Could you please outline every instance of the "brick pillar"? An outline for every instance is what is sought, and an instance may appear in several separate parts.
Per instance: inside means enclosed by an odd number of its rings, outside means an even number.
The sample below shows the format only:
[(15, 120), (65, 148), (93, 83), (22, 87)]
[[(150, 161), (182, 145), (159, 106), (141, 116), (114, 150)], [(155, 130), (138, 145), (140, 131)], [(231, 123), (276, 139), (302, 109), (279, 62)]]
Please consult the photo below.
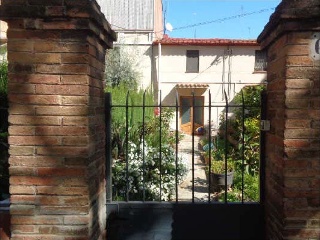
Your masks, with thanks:
[(319, 45), (317, 50), (316, 44), (319, 43), (320, 33), (320, 9), (319, 0), (288, 0), (281, 3), (278, 7), (258, 39), (264, 49), (268, 51), (267, 90), (268, 98), (267, 117), (271, 122), (271, 131), (267, 133), (266, 146), (266, 211), (267, 239), (319, 239), (320, 233), (320, 78), (320, 64)]
[(104, 99), (103, 82), (105, 55), (105, 50), (112, 47), (112, 43), (115, 39), (115, 34), (101, 13), (96, 1), (82, 0), (1, 0), (0, 17), (8, 23), (9, 98), (10, 189), (11, 197), (11, 229), (12, 239), (104, 239), (106, 223), (105, 174)]

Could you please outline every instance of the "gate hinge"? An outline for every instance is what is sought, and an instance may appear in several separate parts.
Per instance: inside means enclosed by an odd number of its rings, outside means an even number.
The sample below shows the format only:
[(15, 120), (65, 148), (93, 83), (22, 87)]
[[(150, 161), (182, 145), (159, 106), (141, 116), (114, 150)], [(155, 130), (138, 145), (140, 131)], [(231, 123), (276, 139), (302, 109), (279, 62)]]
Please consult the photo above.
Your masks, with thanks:
[(268, 120), (261, 120), (260, 125), (260, 130), (263, 131), (270, 131), (270, 121)]

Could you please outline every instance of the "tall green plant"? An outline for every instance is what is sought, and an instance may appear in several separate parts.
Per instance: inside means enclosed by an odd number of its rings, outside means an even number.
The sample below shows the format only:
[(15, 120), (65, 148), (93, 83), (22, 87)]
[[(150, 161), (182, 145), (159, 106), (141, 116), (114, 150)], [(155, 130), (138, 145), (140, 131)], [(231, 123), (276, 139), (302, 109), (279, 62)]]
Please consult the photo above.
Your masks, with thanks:
[(6, 61), (0, 61), (0, 97), (2, 94), (2, 96), (7, 94), (7, 87), (8, 81), (7, 77), (8, 71), (8, 65)]

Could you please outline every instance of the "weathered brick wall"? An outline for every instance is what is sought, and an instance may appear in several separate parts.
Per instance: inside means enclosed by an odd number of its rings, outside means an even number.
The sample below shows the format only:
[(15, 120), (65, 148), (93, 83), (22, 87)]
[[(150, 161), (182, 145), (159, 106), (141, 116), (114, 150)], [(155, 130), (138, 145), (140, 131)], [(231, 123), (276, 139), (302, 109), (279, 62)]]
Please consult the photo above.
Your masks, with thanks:
[(266, 162), (266, 211), (267, 239), (320, 239), (320, 61), (316, 61), (311, 57), (310, 44), (315, 33), (320, 32), (320, 1), (294, 0), (296, 1), (283, 1), (279, 6), (262, 33), (259, 37), (262, 47), (268, 50), (268, 84), (267, 88), (268, 96), (267, 118), (271, 121), (271, 131), (267, 133), (266, 146), (267, 157)]
[(0, 10), (0, 15), (8, 23), (9, 99), (10, 188), (11, 198), (11, 229), (12, 239), (104, 239), (106, 222), (105, 199), (105, 156), (103, 75), (106, 49), (112, 47), (115, 36), (95, 1), (83, 0), (14, 0), (3, 0)]

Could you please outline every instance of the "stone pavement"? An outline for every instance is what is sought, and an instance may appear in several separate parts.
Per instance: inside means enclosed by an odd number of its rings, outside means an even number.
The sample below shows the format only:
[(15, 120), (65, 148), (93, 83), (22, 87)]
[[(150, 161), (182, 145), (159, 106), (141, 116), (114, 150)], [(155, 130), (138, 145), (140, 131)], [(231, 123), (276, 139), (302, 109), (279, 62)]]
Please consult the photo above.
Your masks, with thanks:
[[(194, 201), (197, 202), (204, 201), (208, 201), (208, 183), (205, 172), (205, 164), (201, 161), (199, 152), (198, 147), (198, 143), (201, 137), (197, 136), (194, 136)], [(179, 143), (179, 154), (183, 155), (186, 158), (189, 169), (188, 173), (184, 181), (179, 185), (178, 190), (178, 200), (183, 201), (192, 202), (192, 135), (183, 134), (183, 139)]]

